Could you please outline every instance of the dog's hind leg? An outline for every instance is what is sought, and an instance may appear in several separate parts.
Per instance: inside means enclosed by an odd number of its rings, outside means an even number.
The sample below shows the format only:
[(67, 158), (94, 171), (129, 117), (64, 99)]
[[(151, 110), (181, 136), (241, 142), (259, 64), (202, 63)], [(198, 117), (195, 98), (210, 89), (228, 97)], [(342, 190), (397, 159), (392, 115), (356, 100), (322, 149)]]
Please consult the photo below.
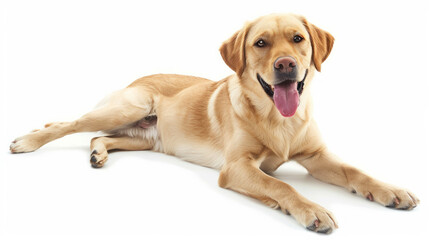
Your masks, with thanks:
[(133, 151), (138, 150), (148, 150), (153, 148), (154, 142), (148, 139), (138, 137), (120, 136), (105, 136), (101, 137), (96, 137), (91, 140), (91, 153), (90, 162), (93, 168), (99, 168), (104, 165), (108, 158), (108, 150), (129, 150)]
[(30, 152), (36, 150), (45, 144), (54, 140), (73, 133), (84, 132), (91, 132), (112, 130), (137, 122), (150, 114), (153, 108), (154, 101), (151, 94), (143, 89), (137, 87), (135, 88), (126, 88), (115, 93), (100, 106), (93, 111), (86, 114), (77, 120), (70, 122), (62, 122), (46, 124), (44, 128), (30, 133), (14, 140), (10, 146), (10, 152), (15, 153)]

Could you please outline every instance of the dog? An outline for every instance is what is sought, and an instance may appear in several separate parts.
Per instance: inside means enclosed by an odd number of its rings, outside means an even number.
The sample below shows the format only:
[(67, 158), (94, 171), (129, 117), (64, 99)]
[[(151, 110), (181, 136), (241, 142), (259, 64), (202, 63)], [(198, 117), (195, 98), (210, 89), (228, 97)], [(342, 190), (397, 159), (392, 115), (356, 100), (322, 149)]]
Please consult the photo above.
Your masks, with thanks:
[(341, 186), (370, 200), (391, 208), (410, 210), (419, 205), (419, 199), (411, 192), (381, 182), (342, 162), (328, 150), (322, 139), (312, 115), (313, 106), (309, 88), (316, 71), (321, 71), (321, 66), (332, 50), (334, 39), (332, 35), (310, 23), (303, 17), (291, 14), (272, 14), (249, 22), (221, 45), (220, 52), (224, 62), (236, 73), (217, 82), (190, 76), (157, 74), (138, 79), (125, 88), (110, 95), (100, 102), (96, 108), (73, 122), (58, 122), (46, 124), (44, 128), (15, 139), (10, 146), (11, 153), (20, 153), (34, 151), (49, 142), (72, 133), (104, 131), (108, 135), (92, 138), (90, 146), (91, 151), (90, 164), (95, 168), (100, 168), (107, 162), (109, 150), (150, 150), (176, 156), (190, 162), (220, 170), (218, 182), (220, 187), (232, 190), (254, 198), (275, 209), (279, 208), (309, 230), (321, 233), (329, 233), (339, 226), (331, 212), (305, 198), (289, 185), (269, 175), (284, 163), (292, 159), (307, 169), (310, 175), (322, 181)]

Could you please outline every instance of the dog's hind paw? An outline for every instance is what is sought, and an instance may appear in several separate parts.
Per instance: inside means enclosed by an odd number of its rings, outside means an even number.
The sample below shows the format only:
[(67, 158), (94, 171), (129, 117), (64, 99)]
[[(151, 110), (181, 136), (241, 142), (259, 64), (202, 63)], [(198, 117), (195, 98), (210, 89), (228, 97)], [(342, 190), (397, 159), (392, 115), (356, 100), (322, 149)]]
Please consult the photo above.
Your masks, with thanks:
[(37, 132), (33, 132), (31, 133), (23, 136), (16, 139), (11, 143), (10, 148), (10, 152), (13, 153), (22, 153), (35, 151), (43, 145), (43, 143), (39, 138)]
[(108, 158), (108, 154), (106, 150), (100, 152), (100, 153), (96, 150), (94, 149), (91, 154), (90, 159), (91, 166), (94, 168), (99, 168), (103, 167), (105, 162), (106, 162)]

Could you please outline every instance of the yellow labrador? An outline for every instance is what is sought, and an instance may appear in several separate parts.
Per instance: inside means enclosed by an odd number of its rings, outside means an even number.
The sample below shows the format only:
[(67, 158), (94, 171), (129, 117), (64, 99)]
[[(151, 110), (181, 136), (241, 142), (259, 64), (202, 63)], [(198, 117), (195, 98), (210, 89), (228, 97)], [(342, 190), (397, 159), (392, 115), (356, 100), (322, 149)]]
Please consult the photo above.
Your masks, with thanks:
[(31, 152), (51, 141), (69, 134), (80, 132), (104, 131), (108, 135), (92, 139), (90, 164), (97, 169), (106, 163), (109, 150), (151, 150), (173, 155), (188, 161), (221, 170), (218, 182), (220, 187), (230, 189), (258, 199), (272, 208), (281, 208), (285, 213), (290, 214), (301, 224), (310, 230), (322, 233), (329, 233), (338, 226), (332, 213), (302, 196), (287, 184), (267, 174), (274, 171), (285, 162), (293, 159), (306, 168), (311, 175), (320, 180), (340, 186), (385, 206), (398, 209), (413, 209), (420, 201), (411, 192), (383, 183), (342, 162), (325, 147), (312, 116), (312, 102), (309, 89), (314, 73), (321, 70), (321, 65), (328, 56), (333, 46), (334, 38), (327, 32), (311, 24), (303, 17), (292, 15), (268, 15), (248, 23), (221, 46), (220, 51), (225, 63), (237, 73), (217, 82), (201, 78), (177, 75), (154, 75), (140, 78), (124, 89), (114, 93), (101, 102), (95, 110), (72, 122), (60, 122), (47, 124), (43, 129), (32, 132), (13, 141), (10, 147), (11, 153)]

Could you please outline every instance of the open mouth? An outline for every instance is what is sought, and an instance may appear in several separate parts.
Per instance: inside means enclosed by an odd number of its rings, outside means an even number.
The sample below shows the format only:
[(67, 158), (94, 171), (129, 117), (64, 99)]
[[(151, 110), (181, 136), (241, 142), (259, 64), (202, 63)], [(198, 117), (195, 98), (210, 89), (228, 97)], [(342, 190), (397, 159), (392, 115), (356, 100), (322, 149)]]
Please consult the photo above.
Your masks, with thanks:
[(295, 80), (286, 80), (280, 83), (273, 86), (264, 81), (262, 77), (257, 73), (257, 78), (259, 82), (263, 89), (269, 97), (273, 99), (275, 105), (281, 114), (285, 117), (290, 117), (294, 115), (298, 107), (300, 99), (300, 95), (303, 93), (304, 85), (308, 71), (307, 69), (304, 76), (303, 80), (299, 82)]

